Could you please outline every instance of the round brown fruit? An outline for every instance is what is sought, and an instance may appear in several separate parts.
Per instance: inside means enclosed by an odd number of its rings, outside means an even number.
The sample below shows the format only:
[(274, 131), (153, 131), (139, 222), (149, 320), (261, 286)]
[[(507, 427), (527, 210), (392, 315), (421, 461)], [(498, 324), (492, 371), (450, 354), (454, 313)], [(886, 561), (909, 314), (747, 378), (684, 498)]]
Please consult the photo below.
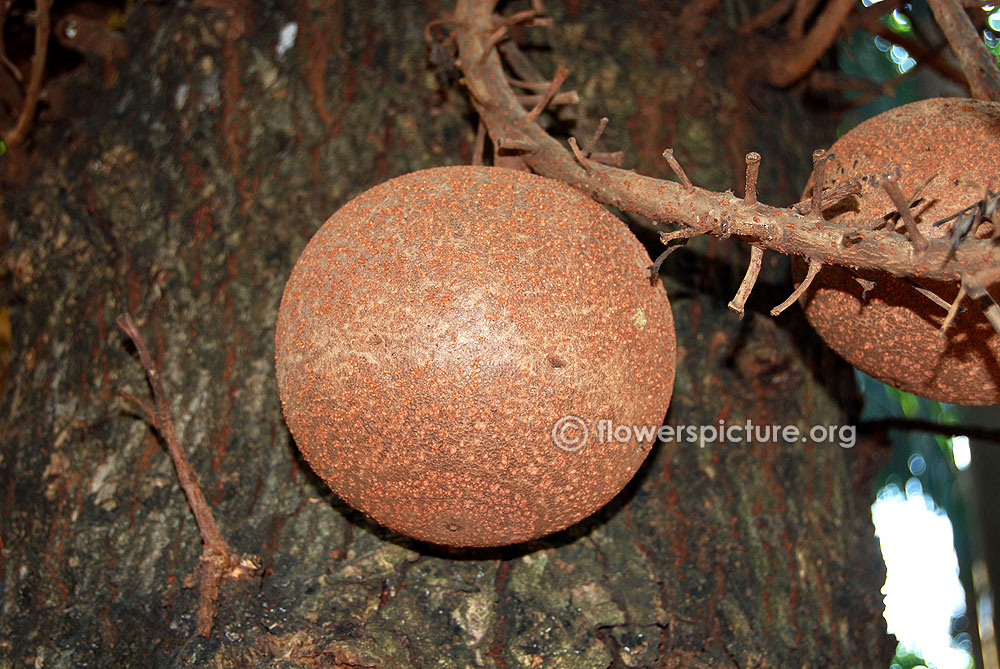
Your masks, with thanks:
[[(550, 179), (508, 169), (465, 166), (435, 168), (405, 175), (366, 191), (335, 213), (307, 244), (285, 288), (276, 328), (277, 380), (287, 423), (309, 464), (340, 497), (381, 524), (416, 539), (452, 546), (499, 546), (533, 539), (565, 528), (598, 510), (625, 486), (651, 449), (650, 441), (599, 439), (600, 425), (659, 425), (666, 412), (673, 385), (676, 349), (671, 310), (663, 287), (648, 280), (648, 255), (622, 222), (573, 188)], [(577, 416), (589, 430), (589, 439), (572, 420), (556, 423), (565, 416)]]
[[(937, 335), (947, 312), (905, 280), (877, 272), (857, 273), (860, 278), (876, 282), (867, 294), (852, 274), (839, 266), (824, 266), (801, 300), (808, 320), (830, 347), (856, 368), (892, 386), (923, 397), (956, 404), (981, 405), (1000, 403), (1000, 339), (977, 306), (968, 300), (943, 338)], [(1000, 175), (1000, 104), (973, 100), (941, 98), (921, 101), (898, 107), (867, 120), (841, 137), (829, 150), (835, 156), (826, 168), (827, 188), (853, 177), (861, 180), (862, 192), (857, 198), (846, 199), (826, 212), (828, 220), (866, 230), (896, 211), (887, 195), (877, 184), (878, 177), (899, 169), (899, 184), (908, 198), (926, 181), (920, 200), (912, 209), (921, 232), (928, 238), (948, 238), (953, 224), (932, 225), (982, 199), (984, 191), (973, 184), (997, 186)], [(934, 292), (948, 304), (957, 296), (958, 284), (920, 280), (917, 287)], [(991, 233), (991, 223), (979, 228), (979, 237)], [(1000, 284), (989, 289), (994, 298), (1000, 298)], [(902, 223), (893, 218), (897, 231), (906, 233)], [(798, 267), (797, 280), (805, 273)]]

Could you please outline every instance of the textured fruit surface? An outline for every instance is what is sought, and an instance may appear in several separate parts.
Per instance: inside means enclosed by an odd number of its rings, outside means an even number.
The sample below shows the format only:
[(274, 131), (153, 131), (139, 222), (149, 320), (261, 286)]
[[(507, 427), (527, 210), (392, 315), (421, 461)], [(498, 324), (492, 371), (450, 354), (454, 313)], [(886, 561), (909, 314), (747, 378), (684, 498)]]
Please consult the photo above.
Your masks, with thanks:
[[(874, 272), (858, 275), (876, 283), (867, 293), (846, 269), (826, 265), (801, 300), (808, 320), (828, 344), (856, 368), (892, 386), (928, 398), (952, 403), (976, 405), (1000, 403), (1000, 340), (978, 308), (966, 301), (967, 310), (959, 314), (944, 338), (936, 336), (947, 312), (915, 289), (911, 282)], [(862, 181), (861, 195), (844, 201), (825, 213), (830, 220), (867, 230), (895, 211), (886, 193), (877, 186), (876, 178), (898, 168), (903, 192), (908, 198), (925, 182), (920, 201), (912, 208), (920, 230), (927, 238), (948, 238), (951, 222), (934, 228), (932, 224), (982, 199), (983, 191), (974, 184), (1000, 186), (1000, 103), (941, 98), (922, 101), (895, 108), (862, 123), (839, 139), (829, 150), (836, 156), (826, 169), (828, 187), (854, 176)], [(920, 281), (919, 285), (951, 303), (958, 291), (957, 284)], [(993, 286), (990, 293), (1000, 299), (1000, 286)], [(905, 232), (902, 223), (896, 223), (896, 231)]]
[[(660, 425), (672, 391), (676, 350), (671, 310), (662, 286), (647, 279), (648, 255), (624, 224), (585, 196), (562, 183), (514, 170), (467, 166), (435, 168), (405, 175), (368, 190), (335, 213), (307, 244), (286, 285), (276, 329), (277, 378), (287, 423), (310, 465), (342, 499), (394, 531), (425, 541), (453, 546), (495, 546), (521, 542), (561, 530), (598, 510), (625, 486), (650, 450), (649, 441), (599, 441), (599, 419), (618, 425)], [(565, 450), (553, 443), (553, 425), (565, 415), (580, 417), (589, 429), (588, 439)], [(583, 434), (570, 426), (556, 437), (582, 440)]]

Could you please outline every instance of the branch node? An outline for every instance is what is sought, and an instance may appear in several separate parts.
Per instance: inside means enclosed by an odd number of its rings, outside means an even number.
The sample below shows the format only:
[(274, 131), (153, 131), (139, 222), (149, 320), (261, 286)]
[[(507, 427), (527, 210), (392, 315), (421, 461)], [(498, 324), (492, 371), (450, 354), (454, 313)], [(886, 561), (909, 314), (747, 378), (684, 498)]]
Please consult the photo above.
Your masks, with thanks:
[(785, 310), (799, 298), (809, 287), (822, 266), (822, 262), (815, 259), (809, 259), (809, 262), (806, 275), (803, 280), (787, 299), (780, 304), (771, 309), (770, 314), (773, 316), (777, 316)]

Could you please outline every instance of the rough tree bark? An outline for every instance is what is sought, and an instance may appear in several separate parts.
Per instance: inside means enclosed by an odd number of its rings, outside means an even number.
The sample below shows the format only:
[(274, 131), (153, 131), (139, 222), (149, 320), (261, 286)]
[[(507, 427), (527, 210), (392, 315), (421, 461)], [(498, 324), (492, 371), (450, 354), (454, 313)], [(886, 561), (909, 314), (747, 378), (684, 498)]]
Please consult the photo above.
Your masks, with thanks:
[[(4, 666), (447, 666), (878, 666), (890, 656), (878, 593), (885, 574), (869, 522), (864, 453), (828, 443), (662, 444), (623, 494), (594, 518), (544, 541), (497, 551), (451, 551), (414, 543), (373, 525), (338, 501), (300, 460), (282, 418), (273, 375), (273, 325), (285, 279), (307, 239), (341, 203), (379, 181), (417, 168), (468, 161), (475, 133), (469, 107), (457, 90), (441, 97), (427, 63), (423, 30), (448, 4), (309, 0), (286, 3), (233, 3), (231, 13), (200, 4), (138, 4), (128, 24), (130, 56), (109, 89), (97, 72), (75, 95), (100, 100), (85, 119), (37, 131), (38, 175), (24, 192), (6, 195), (2, 214), (12, 242), (5, 257), (13, 275), (15, 352), (0, 406), (4, 436), (0, 458), (0, 653)], [(668, 175), (659, 152), (670, 145), (698, 184), (723, 190), (734, 183), (728, 160), (754, 148), (767, 156), (761, 176), (761, 200), (780, 204), (797, 201), (808, 172), (810, 151), (832, 141), (830, 119), (807, 111), (795, 95), (764, 90), (748, 105), (731, 65), (749, 57), (735, 28), (764, 2), (547, 3), (556, 23), (550, 34), (528, 31), (542, 69), (565, 63), (583, 100), (580, 119), (612, 118), (604, 143), (643, 173)], [(665, 267), (681, 348), (670, 424), (846, 425), (858, 407), (850, 371), (819, 346), (796, 312), (771, 320), (765, 312), (788, 293), (773, 266), (740, 322), (726, 307), (743, 273), (745, 250), (724, 241), (703, 241), (671, 258)], [(147, 393), (143, 370), (114, 323), (123, 306), (135, 315), (161, 366), (180, 437), (226, 539), (237, 551), (260, 554), (266, 571), (258, 592), (225, 595), (210, 638), (196, 633), (197, 591), (185, 580), (198, 566), (201, 540), (160, 440), (117, 392)], [(296, 22), (296, 45), (279, 55), (279, 30)]]

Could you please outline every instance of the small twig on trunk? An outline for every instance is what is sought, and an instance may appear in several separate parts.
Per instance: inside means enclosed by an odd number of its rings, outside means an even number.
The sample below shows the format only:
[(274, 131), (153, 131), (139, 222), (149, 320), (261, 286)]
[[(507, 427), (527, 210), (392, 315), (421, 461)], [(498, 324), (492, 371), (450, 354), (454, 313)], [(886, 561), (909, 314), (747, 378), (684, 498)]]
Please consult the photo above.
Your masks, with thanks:
[(132, 402), (149, 417), (153, 427), (161, 436), (173, 461), (179, 481), (196, 521), (204, 544), (200, 567), (200, 601), (197, 618), (199, 632), (206, 637), (210, 636), (218, 610), (219, 591), (226, 579), (252, 578), (260, 574), (261, 569), (255, 556), (239, 556), (232, 550), (219, 531), (210, 507), (201, 490), (194, 471), (181, 448), (171, 414), (169, 401), (163, 387), (160, 374), (149, 352), (147, 345), (130, 314), (125, 313), (117, 319), (117, 324), (134, 344), (152, 391), (155, 409), (130, 393), (121, 393), (122, 397)]

